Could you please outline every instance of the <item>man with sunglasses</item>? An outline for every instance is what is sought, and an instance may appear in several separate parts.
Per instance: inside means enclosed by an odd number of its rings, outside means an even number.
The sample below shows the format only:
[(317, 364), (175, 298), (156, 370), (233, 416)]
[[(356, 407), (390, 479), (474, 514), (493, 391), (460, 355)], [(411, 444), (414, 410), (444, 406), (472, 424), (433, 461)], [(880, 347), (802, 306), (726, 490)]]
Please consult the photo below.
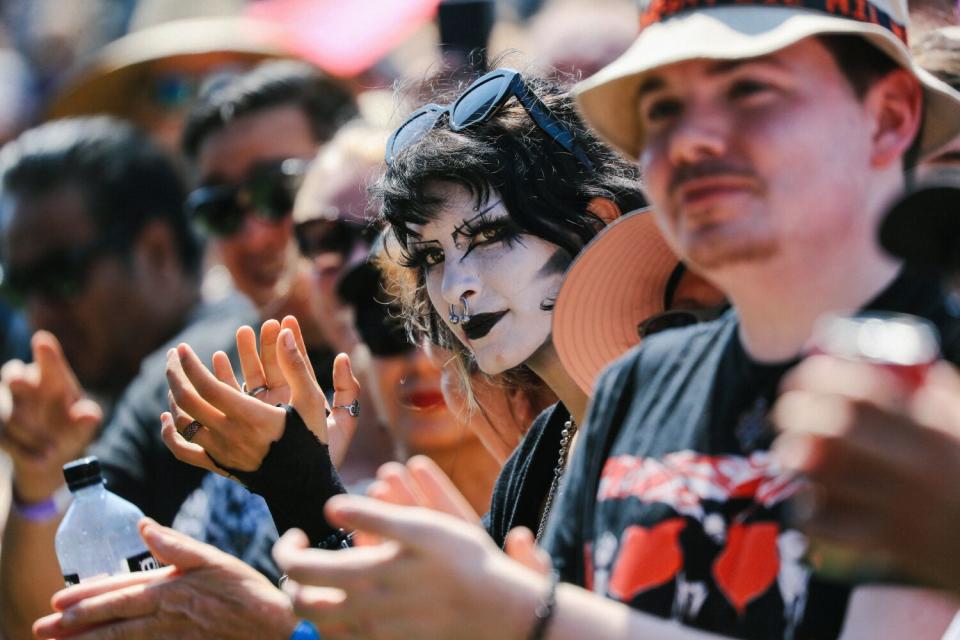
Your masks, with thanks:
[(255, 318), (255, 309), (238, 294), (213, 305), (201, 301), (199, 282), (201, 249), (181, 208), (185, 190), (173, 161), (129, 125), (106, 117), (56, 121), (26, 132), (0, 152), (2, 179), (2, 295), (23, 305), (33, 329), (33, 364), (9, 361), (2, 370), (2, 386), (11, 397), (1, 416), (0, 445), (12, 457), (14, 502), (4, 535), (0, 580), (1, 619), (10, 637), (24, 637), (33, 619), (48, 610), (50, 596), (62, 582), (53, 549), (53, 537), (65, 506), (58, 493), (63, 483), (61, 465), (82, 455), (93, 440), (111, 490), (138, 504), (145, 513), (169, 524), (184, 498), (200, 483), (202, 473), (175, 460), (161, 441), (156, 418), (166, 405), (165, 346), (187, 339), (209, 357), (216, 349), (232, 353), (234, 328)]
[(345, 87), (304, 63), (289, 61), (270, 61), (217, 86), (199, 98), (186, 120), (182, 147), (186, 156), (192, 161), (199, 187), (188, 195), (186, 206), (188, 215), (211, 240), (210, 247), (229, 272), (235, 287), (255, 303), (263, 320), (295, 315), (299, 320), (321, 383), (329, 389), (333, 351), (322, 327), (312, 315), (309, 269), (299, 257), (293, 235), (291, 214), (296, 193), (315, 154), (356, 111), (355, 101)]

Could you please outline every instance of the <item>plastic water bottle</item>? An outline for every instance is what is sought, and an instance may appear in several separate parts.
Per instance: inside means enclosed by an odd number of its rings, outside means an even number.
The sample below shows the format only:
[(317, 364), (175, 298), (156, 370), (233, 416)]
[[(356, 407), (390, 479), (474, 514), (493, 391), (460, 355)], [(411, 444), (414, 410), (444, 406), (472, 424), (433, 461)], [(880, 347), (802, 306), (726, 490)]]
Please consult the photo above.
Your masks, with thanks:
[(157, 568), (161, 566), (147, 548), (136, 525), (145, 515), (134, 505), (105, 489), (99, 460), (92, 456), (70, 462), (63, 467), (65, 479), (74, 498), (56, 533), (55, 548), (64, 579), (67, 586), (95, 577), (142, 571)]

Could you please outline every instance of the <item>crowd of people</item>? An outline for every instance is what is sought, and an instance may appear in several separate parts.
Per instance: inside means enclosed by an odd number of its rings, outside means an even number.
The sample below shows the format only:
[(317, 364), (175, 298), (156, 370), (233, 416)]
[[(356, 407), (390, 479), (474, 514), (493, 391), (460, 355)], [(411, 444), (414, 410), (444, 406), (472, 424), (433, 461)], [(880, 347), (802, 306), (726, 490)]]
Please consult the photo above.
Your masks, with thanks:
[[(711, 2), (640, 2), (631, 44), (597, 32), (601, 14), (570, 2), (530, 31), (542, 38), (584, 16), (576, 39), (518, 67), (483, 50), (393, 96), (273, 50), (248, 68), (214, 72), (182, 112), (173, 152), (169, 128), (104, 113), (53, 118), (25, 129), (0, 149), (0, 280), (8, 358), (0, 371), (0, 447), (9, 459), (9, 507), (0, 544), (0, 637), (53, 639), (642, 638), (929, 638), (960, 639), (960, 563), (953, 551), (960, 528), (960, 224), (960, 33), (954, 9), (897, 0)], [(144, 511), (139, 534), (162, 568), (64, 583), (53, 540), (71, 500), (61, 467), (89, 453), (98, 456), (108, 489)], [(442, 1), (439, 20), (464, 43), (489, 37), (489, 24), (456, 24)]]

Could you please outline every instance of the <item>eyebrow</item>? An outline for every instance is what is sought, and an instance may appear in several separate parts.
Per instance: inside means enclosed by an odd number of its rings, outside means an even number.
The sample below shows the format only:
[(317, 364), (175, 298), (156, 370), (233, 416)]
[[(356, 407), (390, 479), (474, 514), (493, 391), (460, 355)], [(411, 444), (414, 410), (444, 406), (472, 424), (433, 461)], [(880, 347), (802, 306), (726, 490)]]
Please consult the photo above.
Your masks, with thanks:
[(462, 235), (465, 229), (469, 229), (470, 225), (476, 220), (481, 218), (503, 201), (502, 200), (498, 200), (480, 211), (479, 213), (455, 227), (451, 234), (451, 238), (456, 240), (457, 236)]
[[(781, 68), (785, 67), (784, 61), (771, 54), (744, 59), (717, 60), (710, 63), (706, 71), (707, 77), (713, 77), (730, 73), (748, 64), (764, 64)], [(666, 88), (666, 83), (661, 76), (651, 76), (642, 81), (637, 90), (637, 100), (641, 99), (647, 94)]]

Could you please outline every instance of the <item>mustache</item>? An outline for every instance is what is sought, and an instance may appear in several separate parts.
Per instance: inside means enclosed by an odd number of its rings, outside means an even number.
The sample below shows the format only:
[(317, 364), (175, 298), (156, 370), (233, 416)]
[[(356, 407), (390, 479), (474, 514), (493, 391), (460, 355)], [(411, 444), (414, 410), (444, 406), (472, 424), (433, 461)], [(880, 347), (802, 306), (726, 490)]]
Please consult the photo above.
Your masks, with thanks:
[(737, 176), (756, 180), (756, 174), (749, 168), (736, 165), (726, 160), (711, 160), (695, 164), (687, 164), (679, 166), (675, 171), (668, 185), (668, 192), (672, 197), (685, 182), (696, 179), (720, 176)]

